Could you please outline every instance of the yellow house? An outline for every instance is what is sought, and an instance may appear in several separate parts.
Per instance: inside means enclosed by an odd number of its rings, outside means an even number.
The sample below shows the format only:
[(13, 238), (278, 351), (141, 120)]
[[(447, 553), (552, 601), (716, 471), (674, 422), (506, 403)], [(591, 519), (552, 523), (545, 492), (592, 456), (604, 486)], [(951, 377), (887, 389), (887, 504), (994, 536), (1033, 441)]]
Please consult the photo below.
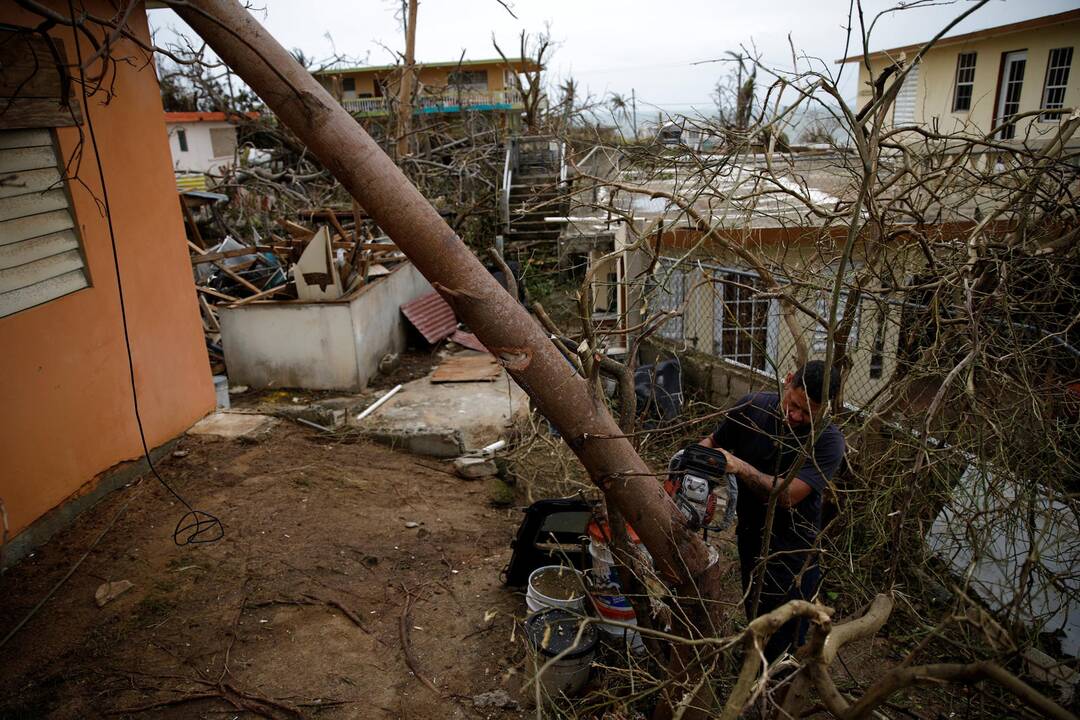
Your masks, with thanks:
[[(1080, 77), (1072, 68), (1080, 40), (1080, 9), (942, 38), (912, 69), (901, 88), (894, 104), (892, 120), (894, 126), (915, 125), (932, 132), (987, 136), (993, 133), (994, 139), (1038, 145), (1052, 139), (1064, 117), (1080, 104)], [(859, 79), (857, 106), (862, 107), (872, 99), (872, 82), (891, 66), (912, 61), (923, 44), (917, 44), (843, 58), (839, 63), (858, 63)]]
[[(512, 124), (523, 107), (522, 97), (516, 88), (513, 75), (520, 73), (534, 72), (540, 69), (534, 60), (519, 58), (417, 63), (417, 100), (414, 114), (456, 113), (468, 110), (504, 115)], [(403, 65), (390, 65), (321, 70), (313, 74), (350, 112), (359, 117), (378, 117), (388, 115), (391, 109), (391, 99), (397, 98)]]

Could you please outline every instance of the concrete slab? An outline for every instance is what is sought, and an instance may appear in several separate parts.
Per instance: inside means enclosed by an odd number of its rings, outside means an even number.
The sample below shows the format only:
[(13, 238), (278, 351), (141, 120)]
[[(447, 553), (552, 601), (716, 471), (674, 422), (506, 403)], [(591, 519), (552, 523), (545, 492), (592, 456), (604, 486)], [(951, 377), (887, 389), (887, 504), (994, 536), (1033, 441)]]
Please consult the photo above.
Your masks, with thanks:
[[(528, 417), (528, 397), (521, 388), (501, 370), (495, 382), (431, 383), (431, 375), (408, 383), (383, 406), (357, 426), (366, 436), (416, 453), (439, 457), (456, 457), (467, 451), (481, 448), (499, 439), (516, 420)], [(356, 424), (355, 413), (350, 418), (350, 424)]]
[(217, 412), (202, 419), (188, 430), (188, 434), (201, 435), (208, 435), (231, 439), (242, 437), (251, 437), (268, 431), (279, 421), (271, 416), (247, 413)]

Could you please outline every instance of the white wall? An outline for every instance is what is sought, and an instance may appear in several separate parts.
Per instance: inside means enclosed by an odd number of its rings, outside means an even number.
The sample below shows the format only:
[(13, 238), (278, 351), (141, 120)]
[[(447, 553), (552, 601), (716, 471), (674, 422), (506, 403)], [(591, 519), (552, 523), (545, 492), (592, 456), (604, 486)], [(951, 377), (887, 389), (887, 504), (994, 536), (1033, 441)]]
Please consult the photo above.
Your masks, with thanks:
[[(167, 123), (168, 135), (174, 170), (186, 172), (205, 173), (216, 173), (221, 166), (234, 164), (234, 156), (232, 152), (222, 157), (215, 157), (213, 152), (210, 133), (211, 129), (230, 128), (235, 134), (236, 126), (226, 122), (202, 121), (203, 122)], [(181, 151), (177, 133), (177, 129), (183, 129), (186, 134), (188, 151)]]
[(380, 359), (386, 354), (403, 350), (406, 342), (405, 321), (399, 306), (432, 290), (431, 286), (411, 263), (406, 262), (379, 280), (339, 300), (324, 302), (285, 301), (219, 307), (219, 314), (229, 382), (261, 389), (287, 387), (328, 390), (360, 391), (377, 371)]

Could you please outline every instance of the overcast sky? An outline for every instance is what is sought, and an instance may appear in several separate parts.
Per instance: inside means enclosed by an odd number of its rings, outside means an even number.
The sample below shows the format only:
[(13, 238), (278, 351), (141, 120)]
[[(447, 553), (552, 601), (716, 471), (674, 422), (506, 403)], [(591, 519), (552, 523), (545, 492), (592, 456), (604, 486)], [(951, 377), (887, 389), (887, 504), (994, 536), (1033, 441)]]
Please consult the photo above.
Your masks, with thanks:
[[(823, 61), (822, 67), (834, 73), (840, 68), (833, 62), (843, 55), (849, 0), (689, 0), (601, 2), (597, 0), (505, 0), (518, 18), (512, 17), (497, 0), (421, 0), (417, 25), (417, 59), (422, 62), (457, 60), (464, 50), (466, 60), (498, 56), (492, 45), (493, 33), (508, 56), (517, 55), (519, 31), (538, 32), (548, 27), (557, 47), (547, 68), (553, 82), (573, 75), (579, 86), (596, 96), (636, 91), (639, 115), (646, 118), (660, 108), (667, 112), (712, 114), (711, 90), (727, 65), (722, 63), (696, 64), (724, 56), (725, 51), (754, 47), (767, 65), (792, 66), (788, 35), (799, 53)], [(374, 64), (391, 64), (404, 45), (399, 18), (401, 0), (251, 0), (261, 21), (286, 48), (299, 48), (320, 60), (338, 52)], [(926, 40), (970, 6), (970, 0), (942, 2), (889, 15), (878, 23), (870, 39), (872, 51)], [(951, 34), (960, 33), (1078, 8), (1078, 0), (994, 0), (961, 23)], [(151, 26), (159, 30), (159, 43), (174, 32), (193, 33), (169, 10), (150, 11)], [(849, 101), (855, 96), (854, 67), (848, 66), (840, 85)], [(897, 3), (863, 0), (867, 19)]]

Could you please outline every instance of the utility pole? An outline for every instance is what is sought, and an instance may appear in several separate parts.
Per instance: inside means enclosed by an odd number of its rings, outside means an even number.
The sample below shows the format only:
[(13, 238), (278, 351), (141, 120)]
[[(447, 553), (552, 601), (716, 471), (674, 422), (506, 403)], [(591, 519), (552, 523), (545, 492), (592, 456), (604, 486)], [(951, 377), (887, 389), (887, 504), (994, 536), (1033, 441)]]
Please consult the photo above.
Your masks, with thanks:
[(636, 104), (636, 90), (632, 88), (631, 100), (632, 100), (632, 121), (635, 143), (638, 139), (638, 128)]
[(408, 0), (407, 12), (405, 19), (405, 31), (406, 39), (405, 62), (401, 77), (398, 109), (399, 113), (398, 122), (398, 134), (396, 154), (399, 163), (408, 152), (408, 148), (411, 131), (412, 108), (411, 106), (413, 77), (415, 61), (415, 49), (416, 27), (418, 0)]

